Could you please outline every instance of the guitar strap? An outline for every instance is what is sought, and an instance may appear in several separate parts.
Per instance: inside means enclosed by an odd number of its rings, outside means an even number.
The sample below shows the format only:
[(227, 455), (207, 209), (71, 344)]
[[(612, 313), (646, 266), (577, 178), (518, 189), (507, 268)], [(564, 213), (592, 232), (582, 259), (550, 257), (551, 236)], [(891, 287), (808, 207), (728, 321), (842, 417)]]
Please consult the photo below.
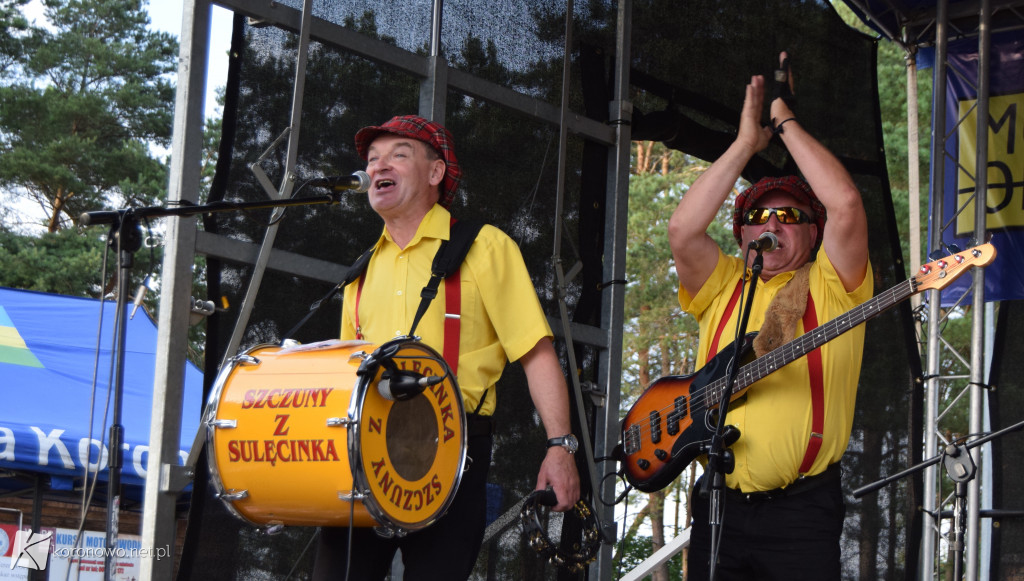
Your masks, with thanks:
[[(812, 421), (811, 432), (806, 451), (799, 468), (799, 472), (802, 477), (811, 469), (823, 443), (824, 419), (824, 391), (823, 368), (820, 348), (816, 348), (807, 354), (812, 412)], [(720, 339), (726, 324), (729, 320), (742, 293), (743, 278), (738, 281), (731, 298), (724, 311), (718, 327), (710, 346), (710, 350), (707, 360), (713, 358), (718, 352)], [(803, 315), (804, 334), (819, 326), (812, 295), (808, 289), (807, 296), (807, 305)]]
[(720, 339), (726, 324), (730, 318), (735, 307), (742, 293), (743, 279), (739, 278), (735, 290), (731, 298), (724, 311), (718, 327), (709, 348), (709, 352), (706, 361), (710, 361), (715, 356), (719, 350)]

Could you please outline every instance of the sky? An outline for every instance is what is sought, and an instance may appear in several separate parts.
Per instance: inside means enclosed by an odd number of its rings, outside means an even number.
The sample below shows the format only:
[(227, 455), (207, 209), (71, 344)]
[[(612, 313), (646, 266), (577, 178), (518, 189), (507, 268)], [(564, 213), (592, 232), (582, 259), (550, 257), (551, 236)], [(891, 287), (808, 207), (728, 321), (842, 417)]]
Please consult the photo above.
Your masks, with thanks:
[[(216, 90), (226, 84), (228, 62), (227, 55), (230, 45), (232, 25), (232, 11), (213, 5), (212, 12), (210, 53), (205, 102), (205, 114), (207, 118), (220, 115), (216, 100)], [(167, 32), (179, 38), (181, 32), (184, 2), (190, 0), (148, 0), (148, 8), (151, 29)], [(27, 18), (40, 24), (44, 13), (41, 0), (34, 0), (22, 10)]]
[[(228, 63), (227, 54), (229, 49), (232, 26), (232, 11), (214, 5), (212, 9), (210, 50), (205, 102), (206, 118), (220, 115), (216, 100), (216, 90), (226, 84)], [(184, 2), (189, 0), (149, 0), (148, 11), (150, 16), (151, 28), (167, 32), (180, 37), (182, 22)]]
[[(232, 11), (213, 5), (212, 12), (209, 63), (204, 104), (206, 119), (222, 115), (216, 99), (216, 90), (226, 84), (228, 61), (227, 55), (230, 45), (232, 26)], [(148, 0), (148, 10), (150, 17), (150, 28), (167, 32), (180, 38), (184, 3), (191, 0)], [(32, 202), (22, 199), (11, 201), (5, 199), (3, 203), (12, 203), (17, 213), (28, 219), (20, 226), (26, 233), (42, 233), (46, 228), (34, 220), (39, 214), (39, 208)], [(41, 0), (34, 0), (22, 9), (28, 19), (39, 25), (43, 25), (44, 11)], [(169, 150), (157, 149), (157, 155), (169, 155)]]

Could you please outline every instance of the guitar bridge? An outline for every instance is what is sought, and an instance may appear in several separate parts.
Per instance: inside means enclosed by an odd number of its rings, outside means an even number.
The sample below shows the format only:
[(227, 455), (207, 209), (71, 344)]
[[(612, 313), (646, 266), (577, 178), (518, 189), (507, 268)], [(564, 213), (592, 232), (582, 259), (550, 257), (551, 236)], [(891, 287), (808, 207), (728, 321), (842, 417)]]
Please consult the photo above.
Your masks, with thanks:
[(623, 434), (623, 449), (626, 455), (630, 455), (639, 452), (641, 447), (640, 436), (640, 430), (638, 425), (633, 425), (626, 429)]

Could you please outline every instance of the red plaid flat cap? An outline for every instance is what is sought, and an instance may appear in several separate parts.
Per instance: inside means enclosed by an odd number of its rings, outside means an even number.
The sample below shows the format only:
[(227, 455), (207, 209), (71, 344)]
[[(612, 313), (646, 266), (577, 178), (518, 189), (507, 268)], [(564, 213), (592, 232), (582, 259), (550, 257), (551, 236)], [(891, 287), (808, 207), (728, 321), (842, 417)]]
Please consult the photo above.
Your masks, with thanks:
[(457, 187), (461, 177), (461, 171), (454, 150), (454, 142), (450, 132), (439, 124), (414, 115), (395, 116), (383, 125), (364, 127), (355, 134), (355, 143), (358, 154), (365, 161), (370, 147), (374, 140), (385, 133), (409, 137), (425, 143), (432, 147), (446, 163), (445, 177), (442, 182), (439, 203), (447, 209), (453, 201)]
[(810, 206), (813, 216), (812, 222), (817, 225), (817, 238), (815, 244), (815, 249), (819, 247), (822, 241), (824, 227), (827, 217), (825, 208), (805, 180), (797, 176), (786, 176), (784, 177), (767, 177), (760, 180), (737, 196), (733, 216), (733, 230), (734, 236), (738, 243), (742, 246), (741, 229), (744, 214), (756, 205), (757, 199), (771, 192), (781, 191)]

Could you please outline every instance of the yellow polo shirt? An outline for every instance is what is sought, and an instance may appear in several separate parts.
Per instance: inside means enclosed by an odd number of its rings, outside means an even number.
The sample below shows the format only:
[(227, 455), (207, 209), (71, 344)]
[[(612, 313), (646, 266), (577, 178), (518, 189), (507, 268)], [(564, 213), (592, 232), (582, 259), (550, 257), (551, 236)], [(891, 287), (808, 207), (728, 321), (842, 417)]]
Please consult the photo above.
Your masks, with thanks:
[[(807, 448), (811, 430), (812, 415), (808, 363), (805, 355), (751, 385), (744, 398), (729, 405), (727, 423), (740, 429), (740, 438), (731, 446), (736, 460), (735, 470), (726, 477), (726, 486), (748, 492), (776, 489), (792, 483), (799, 475), (798, 470)], [(856, 393), (863, 353), (864, 327), (862, 323), (821, 347), (825, 391), (824, 440), (809, 475), (817, 474), (841, 458), (848, 444), (855, 408)], [(703, 367), (707, 360), (711, 342), (738, 281), (745, 271), (743, 259), (723, 255), (719, 250), (719, 259), (713, 274), (693, 298), (680, 286), (678, 298), (683, 309), (696, 317), (701, 328), (697, 369)], [(823, 248), (809, 271), (809, 286), (820, 326), (871, 298), (873, 291), (873, 278), (870, 262), (863, 282), (854, 291), (847, 293)], [(768, 306), (777, 293), (794, 276), (791, 271), (758, 283), (748, 323), (748, 332), (760, 329)], [(737, 304), (721, 335), (718, 351), (724, 350), (734, 339), (741, 304)], [(797, 325), (796, 337), (804, 333), (801, 320)]]
[[(461, 290), (460, 352), (457, 379), (467, 413), (475, 410), (486, 389), (495, 385), (508, 361), (515, 361), (532, 349), (542, 338), (553, 336), (517, 244), (498, 228), (486, 224), (476, 238), (460, 270)], [(358, 280), (347, 286), (344, 292), (341, 339), (355, 339), (357, 315), (364, 339), (378, 344), (408, 334), (421, 301), (420, 292), (430, 279), (430, 268), (441, 241), (449, 238), (451, 214), (436, 204), (424, 218), (411, 242), (403, 249), (394, 243), (386, 229), (378, 241), (373, 256), (368, 265), (357, 309)], [(444, 281), (414, 332), (426, 344), (442, 354), (444, 342), (445, 282)], [(494, 412), (496, 396), (492, 393), (485, 398), (479, 413), (489, 415)]]

